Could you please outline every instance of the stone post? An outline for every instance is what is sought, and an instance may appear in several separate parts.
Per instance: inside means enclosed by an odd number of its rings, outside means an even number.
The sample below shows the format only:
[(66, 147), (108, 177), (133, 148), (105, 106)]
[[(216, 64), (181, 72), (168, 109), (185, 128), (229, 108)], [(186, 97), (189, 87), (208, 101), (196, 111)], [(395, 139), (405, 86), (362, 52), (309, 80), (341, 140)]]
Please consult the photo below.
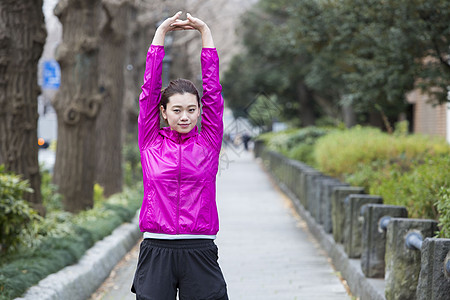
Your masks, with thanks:
[(305, 169), (301, 172), (299, 186), (299, 198), (301, 203), (306, 210), (310, 210), (309, 203), (309, 199), (311, 192), (309, 192), (310, 187), (308, 184), (314, 177), (322, 175), (320, 174), (322, 173), (312, 168), (308, 168), (310, 169)]
[(322, 183), (325, 181), (335, 180), (334, 178), (327, 176), (322, 174), (322, 175), (315, 178), (313, 182), (314, 193), (313, 200), (310, 204), (311, 204), (309, 211), (314, 218), (317, 223), (321, 224), (321, 218), (322, 194), (326, 192), (323, 190)]
[(255, 158), (261, 157), (262, 152), (264, 149), (265, 145), (263, 140), (255, 140), (254, 143), (254, 150), (253, 150)]
[(387, 226), (386, 249), (385, 259), (386, 263), (385, 284), (385, 294), (387, 300), (416, 300), (416, 292), (421, 265), (421, 251), (406, 245), (406, 237), (412, 234), (420, 235), (424, 238), (434, 236), (437, 230), (437, 222), (433, 220), (392, 218)]
[(301, 162), (293, 160), (291, 160), (291, 162), (293, 170), (293, 174), (292, 176), (296, 179), (292, 183), (291, 191), (292, 191), (303, 206), (306, 210), (303, 197), (304, 193), (304, 182), (302, 179), (303, 174), (308, 171), (313, 169), (307, 165)]
[(332, 178), (321, 182), (321, 189), (322, 191), (320, 201), (321, 206), (320, 209), (320, 223), (323, 224), (324, 231), (327, 233), (331, 233), (334, 229), (332, 225), (332, 206), (331, 201), (333, 190), (334, 188), (348, 186), (348, 184), (342, 182), (336, 179)]
[(315, 219), (317, 203), (316, 195), (317, 193), (317, 179), (325, 176), (321, 173), (311, 173), (306, 175), (306, 192), (307, 206), (308, 210), (313, 218)]
[(421, 262), (421, 268), (418, 282), (416, 295), (418, 300), (446, 300), (450, 298), (450, 270), (446, 269), (450, 267), (450, 239), (426, 238), (422, 245)]
[(347, 254), (349, 258), (359, 258), (361, 254), (362, 220), (361, 209), (363, 205), (370, 204), (382, 204), (382, 198), (378, 196), (358, 194), (352, 194), (346, 198), (345, 203), (345, 218), (344, 241), (344, 249)]
[(363, 217), (364, 217), (362, 237), (361, 267), (365, 276), (371, 278), (384, 278), (385, 271), (386, 228), (380, 228), (380, 221), (390, 217), (407, 218), (408, 213), (406, 207), (378, 204), (368, 204), (363, 207), (364, 212)]
[(347, 196), (354, 194), (363, 194), (365, 190), (361, 187), (342, 186), (338, 186), (333, 188), (331, 199), (331, 209), (332, 227), (332, 231), (334, 239), (337, 243), (343, 243), (343, 234), (345, 222), (345, 209), (344, 202)]
[(290, 191), (293, 192), (295, 186), (297, 182), (299, 177), (298, 175), (298, 171), (296, 167), (293, 163), (294, 161), (291, 159), (287, 159), (286, 162), (287, 168), (286, 183), (285, 183)]

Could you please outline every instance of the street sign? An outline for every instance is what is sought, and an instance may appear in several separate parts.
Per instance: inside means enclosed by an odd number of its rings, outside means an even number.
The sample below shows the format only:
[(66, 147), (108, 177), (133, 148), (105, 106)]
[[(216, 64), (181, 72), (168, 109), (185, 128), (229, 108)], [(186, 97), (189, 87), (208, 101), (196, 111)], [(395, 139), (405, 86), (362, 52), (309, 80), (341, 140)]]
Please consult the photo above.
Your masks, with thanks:
[(42, 88), (45, 89), (58, 89), (60, 85), (60, 81), (61, 77), (60, 67), (57, 61), (55, 60), (48, 60), (43, 62), (43, 74)]

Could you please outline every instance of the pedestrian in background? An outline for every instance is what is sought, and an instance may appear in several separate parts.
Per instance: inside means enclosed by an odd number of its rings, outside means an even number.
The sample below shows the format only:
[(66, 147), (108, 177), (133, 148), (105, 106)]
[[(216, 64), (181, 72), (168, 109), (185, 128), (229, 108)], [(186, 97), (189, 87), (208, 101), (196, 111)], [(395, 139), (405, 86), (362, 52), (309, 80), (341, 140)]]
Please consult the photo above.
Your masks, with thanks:
[[(139, 132), (139, 144), (143, 174), (144, 196), (140, 213), (139, 226), (145, 238), (140, 246), (139, 259), (132, 287), (137, 299), (171, 300), (176, 298), (177, 290), (181, 299), (206, 299), (217, 300), (228, 299), (226, 285), (223, 275), (218, 263), (218, 250), (214, 240), (219, 229), (219, 223), (216, 202), (216, 177), (223, 134), (223, 102), (219, 80), (219, 60), (210, 29), (203, 21), (188, 14), (186, 20), (180, 20), (181, 11), (165, 20), (157, 29), (147, 55), (144, 82), (139, 100), (140, 108), (138, 124)], [(196, 30), (201, 33), (202, 41), (201, 62), (203, 86), (201, 133), (196, 126), (200, 114), (200, 99), (198, 91), (192, 82), (184, 79), (173, 80), (161, 93), (162, 61), (164, 57), (164, 38), (167, 32), (176, 30)], [(160, 112), (170, 127), (160, 128)]]

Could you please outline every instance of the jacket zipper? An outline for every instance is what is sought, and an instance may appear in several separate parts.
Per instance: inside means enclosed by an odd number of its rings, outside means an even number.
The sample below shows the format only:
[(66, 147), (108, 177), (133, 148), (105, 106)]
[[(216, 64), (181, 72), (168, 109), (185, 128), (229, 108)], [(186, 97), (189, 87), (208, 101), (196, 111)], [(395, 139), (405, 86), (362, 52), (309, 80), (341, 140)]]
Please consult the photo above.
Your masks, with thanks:
[(181, 187), (180, 189), (181, 183), (181, 138), (182, 137), (178, 136), (179, 148), (179, 164), (178, 183), (177, 204), (177, 227), (176, 234), (179, 234), (180, 220), (180, 193)]

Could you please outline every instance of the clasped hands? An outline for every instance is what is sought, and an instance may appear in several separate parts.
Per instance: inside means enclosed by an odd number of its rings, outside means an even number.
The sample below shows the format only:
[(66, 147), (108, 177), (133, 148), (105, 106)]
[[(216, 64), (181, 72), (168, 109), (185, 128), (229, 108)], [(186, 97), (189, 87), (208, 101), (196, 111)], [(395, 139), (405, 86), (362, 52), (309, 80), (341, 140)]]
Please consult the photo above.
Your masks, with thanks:
[(183, 12), (179, 11), (173, 16), (168, 18), (160, 25), (161, 29), (165, 31), (166, 32), (170, 31), (185, 30), (197, 30), (201, 32), (207, 29), (208, 29), (208, 27), (205, 22), (204, 22), (198, 18), (196, 18), (190, 15), (190, 13), (187, 13), (187, 18), (188, 19), (184, 20), (179, 19), (182, 13)]

